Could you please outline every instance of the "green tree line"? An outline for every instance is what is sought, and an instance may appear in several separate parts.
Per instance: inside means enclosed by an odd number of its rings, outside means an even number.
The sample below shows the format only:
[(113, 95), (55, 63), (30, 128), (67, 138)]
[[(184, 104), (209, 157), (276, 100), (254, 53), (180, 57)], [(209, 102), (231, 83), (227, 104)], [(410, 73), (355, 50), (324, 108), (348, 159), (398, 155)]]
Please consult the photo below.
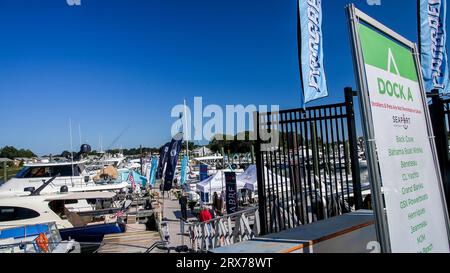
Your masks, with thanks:
[(207, 146), (210, 150), (216, 153), (221, 153), (223, 149), (224, 153), (247, 153), (251, 152), (251, 148), (254, 143), (252, 135), (253, 133), (249, 131), (245, 131), (247, 132), (240, 133), (233, 136), (230, 135), (220, 134), (215, 135)]
[(12, 160), (18, 158), (32, 158), (37, 157), (35, 153), (28, 149), (18, 149), (12, 146), (6, 146), (0, 149), (0, 158), (7, 158)]

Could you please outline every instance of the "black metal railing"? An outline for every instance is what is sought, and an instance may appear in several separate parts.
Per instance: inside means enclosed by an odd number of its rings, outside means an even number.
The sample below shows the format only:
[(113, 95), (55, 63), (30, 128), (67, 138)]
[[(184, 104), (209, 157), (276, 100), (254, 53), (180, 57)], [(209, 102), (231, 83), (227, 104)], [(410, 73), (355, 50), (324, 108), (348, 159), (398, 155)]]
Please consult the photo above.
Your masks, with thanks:
[(358, 142), (355, 123), (353, 99), (354, 92), (348, 87), (345, 91), (345, 102), (342, 103), (304, 109), (283, 110), (276, 113), (256, 113), (257, 142), (256, 149), (256, 157), (258, 181), (258, 195), (261, 226), (262, 234), (273, 233), (347, 213), (362, 208), (362, 199), (358, 153)]
[(449, 145), (450, 127), (450, 99), (443, 99), (440, 97), (438, 92), (432, 92), (427, 95), (433, 99), (430, 105), (429, 104), (430, 113), (433, 129), (439, 162), (445, 197), (446, 197), (447, 206), (450, 214), (450, 149)]

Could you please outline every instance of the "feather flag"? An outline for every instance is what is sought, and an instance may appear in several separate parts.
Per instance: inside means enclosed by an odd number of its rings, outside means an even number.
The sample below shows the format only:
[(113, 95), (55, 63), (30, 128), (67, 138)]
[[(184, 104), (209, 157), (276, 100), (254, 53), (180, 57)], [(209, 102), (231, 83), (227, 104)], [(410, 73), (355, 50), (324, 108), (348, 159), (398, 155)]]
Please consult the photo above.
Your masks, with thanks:
[(440, 94), (448, 94), (450, 81), (449, 78), (449, 74), (446, 34), (446, 17), (447, 5), (445, 0), (418, 0), (420, 9), (419, 16), (419, 20), (421, 61), (424, 81), (426, 91), (430, 92), (434, 90), (438, 90)]
[(158, 167), (156, 175), (156, 179), (162, 179), (164, 175), (164, 166), (165, 168), (169, 155), (170, 143), (171, 142), (167, 143), (162, 147), (160, 151)]
[(128, 178), (128, 180), (131, 184), (132, 189), (134, 190), (136, 189), (136, 185), (135, 183), (133, 171), (130, 170)]
[(150, 171), (150, 175), (149, 184), (153, 186), (155, 185), (156, 179), (156, 175), (158, 164), (158, 160), (156, 156), (155, 155), (152, 159), (151, 167)]
[(323, 59), (324, 57), (323, 47), (322, 16), (322, 0), (298, 0), (298, 41), (299, 49), (300, 69), (303, 92), (303, 103), (302, 107), (304, 107), (306, 103), (328, 96), (328, 92)]
[(182, 133), (179, 133), (178, 135), (173, 138), (170, 144), (169, 155), (168, 154), (167, 167), (165, 172), (164, 183), (165, 181), (164, 187), (164, 191), (168, 191), (172, 189), (172, 183), (174, 179), (175, 175), (176, 168), (178, 161), (178, 157), (181, 150), (183, 136), (182, 138)]
[(184, 185), (187, 181), (187, 166), (189, 161), (189, 157), (186, 155), (185, 155), (182, 160), (181, 165), (181, 176), (180, 185)]

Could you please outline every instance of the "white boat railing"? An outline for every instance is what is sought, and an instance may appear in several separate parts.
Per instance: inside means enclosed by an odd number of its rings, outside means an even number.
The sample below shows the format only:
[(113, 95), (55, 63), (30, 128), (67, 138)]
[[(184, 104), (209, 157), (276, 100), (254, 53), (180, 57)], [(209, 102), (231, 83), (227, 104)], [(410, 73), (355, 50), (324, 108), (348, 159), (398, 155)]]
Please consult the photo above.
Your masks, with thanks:
[[(7, 229), (0, 230), (0, 234), (9, 230), (17, 229), (17, 232), (13, 234), (11, 238), (5, 238), (0, 241), (0, 253), (43, 253), (44, 251), (38, 247), (37, 242), (35, 241), (39, 234), (43, 234), (49, 241), (45, 243), (49, 253), (53, 252), (58, 246), (62, 240), (56, 225), (53, 221), (48, 223), (44, 223), (32, 225), (16, 226), (11, 226), (5, 225), (1, 227), (6, 228)], [(38, 235), (36, 232), (42, 229)], [(23, 230), (23, 234), (19, 234), (18, 232), (22, 232)], [(14, 235), (19, 237), (15, 239)], [(32, 230), (31, 234), (28, 230)]]
[(189, 234), (191, 242), (191, 250), (195, 252), (207, 252), (223, 246), (227, 246), (253, 239), (260, 235), (260, 230), (259, 211), (257, 207), (250, 209), (227, 215), (222, 217), (216, 218), (204, 223), (186, 224), (189, 228)]

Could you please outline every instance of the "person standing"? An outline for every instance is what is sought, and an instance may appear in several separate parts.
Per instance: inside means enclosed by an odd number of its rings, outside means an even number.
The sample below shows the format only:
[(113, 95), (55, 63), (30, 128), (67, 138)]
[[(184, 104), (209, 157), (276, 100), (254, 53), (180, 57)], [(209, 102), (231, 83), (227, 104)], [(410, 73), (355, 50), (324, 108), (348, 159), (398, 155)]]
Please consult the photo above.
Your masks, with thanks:
[(214, 192), (213, 199), (213, 207), (215, 214), (215, 215), (222, 216), (222, 211), (223, 203), (222, 199), (218, 196), (217, 192)]
[(203, 223), (212, 220), (212, 217), (209, 211), (206, 207), (202, 207), (202, 208), (199, 215), (199, 221)]
[(217, 192), (214, 192), (213, 197), (213, 208), (216, 212), (218, 208), (218, 196)]
[(188, 217), (187, 214), (187, 208), (188, 200), (185, 194), (184, 194), (180, 197), (179, 202), (181, 208), (182, 218), (186, 223)]
[(174, 182), (174, 188), (177, 189), (178, 189), (178, 181), (177, 177), (175, 177)]

